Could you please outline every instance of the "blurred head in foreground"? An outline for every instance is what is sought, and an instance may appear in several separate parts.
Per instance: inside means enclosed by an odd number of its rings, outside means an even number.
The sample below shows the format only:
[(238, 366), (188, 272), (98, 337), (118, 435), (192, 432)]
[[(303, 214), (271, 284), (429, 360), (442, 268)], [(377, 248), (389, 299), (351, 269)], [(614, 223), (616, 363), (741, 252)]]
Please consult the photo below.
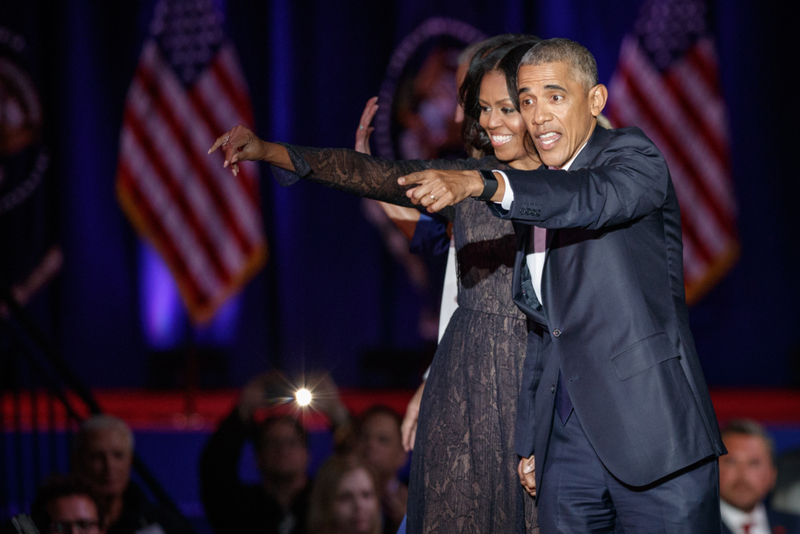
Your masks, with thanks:
[(741, 419), (731, 421), (722, 428), (722, 439), (728, 451), (727, 455), (722, 456), (719, 461), (720, 475), (720, 496), (722, 500), (734, 507), (748, 513), (766, 498), (775, 485), (777, 473), (774, 461), (774, 452), (772, 440), (763, 427), (754, 421)]
[(360, 459), (352, 455), (335, 455), (319, 469), (312, 491), (309, 512), (309, 534), (377, 534), (381, 532), (381, 519), (376, 480), (371, 471)]
[(55, 475), (47, 480), (39, 489), (31, 510), (32, 519), (39, 530), (42, 534), (55, 533), (100, 534), (102, 530), (102, 519), (100, 509), (89, 488), (78, 480), (74, 478)]

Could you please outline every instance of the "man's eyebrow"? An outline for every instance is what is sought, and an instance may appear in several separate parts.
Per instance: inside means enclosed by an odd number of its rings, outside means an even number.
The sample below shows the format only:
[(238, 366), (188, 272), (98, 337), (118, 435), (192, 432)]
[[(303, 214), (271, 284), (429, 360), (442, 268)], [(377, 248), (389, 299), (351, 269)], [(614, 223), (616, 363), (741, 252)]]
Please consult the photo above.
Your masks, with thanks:
[(563, 87), (557, 84), (548, 84), (544, 86), (544, 89), (551, 90), (556, 90), (564, 92), (568, 91)]
[[(552, 90), (561, 91), (567, 93), (567, 89), (557, 84), (548, 84), (544, 86), (544, 90)], [(518, 89), (518, 96), (524, 93), (528, 93), (533, 91), (528, 87), (522, 87)]]

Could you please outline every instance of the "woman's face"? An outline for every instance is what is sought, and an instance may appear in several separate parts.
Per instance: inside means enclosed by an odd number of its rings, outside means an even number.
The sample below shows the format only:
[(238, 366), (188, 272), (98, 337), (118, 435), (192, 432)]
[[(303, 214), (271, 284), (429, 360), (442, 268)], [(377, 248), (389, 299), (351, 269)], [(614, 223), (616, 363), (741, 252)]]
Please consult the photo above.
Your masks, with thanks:
[(481, 82), (479, 102), (481, 108), (479, 123), (489, 136), (497, 158), (517, 168), (526, 169), (538, 167), (539, 163), (535, 154), (529, 154), (526, 148), (525, 139), (527, 135), (527, 131), (521, 115), (514, 107), (509, 95), (504, 74), (498, 71), (492, 71), (484, 75)]
[(359, 468), (345, 475), (340, 482), (334, 499), (333, 512), (338, 532), (344, 534), (366, 534), (371, 532), (380, 519), (378, 499), (372, 479), (363, 468)]

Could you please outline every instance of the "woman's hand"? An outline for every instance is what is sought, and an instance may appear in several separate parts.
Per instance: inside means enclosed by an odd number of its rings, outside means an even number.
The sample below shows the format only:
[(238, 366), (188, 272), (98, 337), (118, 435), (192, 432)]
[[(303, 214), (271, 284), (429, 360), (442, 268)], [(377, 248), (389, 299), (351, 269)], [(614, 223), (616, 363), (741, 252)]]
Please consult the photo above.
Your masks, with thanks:
[(223, 167), (230, 167), (234, 176), (238, 175), (239, 171), (238, 162), (243, 161), (264, 161), (290, 171), (294, 171), (295, 169), (287, 151), (283, 146), (273, 143), (263, 141), (244, 125), (239, 125), (217, 138), (207, 153), (211, 154), (220, 147), (224, 155)]
[[(412, 240), (418, 222), (420, 218), (420, 213), (417, 209), (398, 206), (383, 202), (377, 201), (384, 212), (407, 239)], [(367, 102), (359, 122), (359, 126), (356, 132), (355, 151), (366, 154), (371, 155), (369, 140), (374, 128), (371, 123), (378, 108), (377, 97), (372, 97)], [(406, 446), (406, 435), (404, 432), (404, 445), (407, 451), (413, 449), (413, 437), (411, 438), (410, 445)], [(416, 430), (416, 417), (413, 429)], [(417, 399), (417, 412), (419, 407), (419, 403)]]
[(422, 395), (425, 387), (425, 382), (423, 381), (412, 397), (407, 407), (406, 413), (401, 425), (401, 434), (403, 447), (408, 452), (413, 450), (416, 434)]
[(247, 160), (254, 161), (265, 159), (265, 143), (260, 139), (249, 129), (243, 125), (238, 125), (218, 138), (209, 150), (207, 154), (211, 154), (219, 148), (223, 151), (224, 159), (223, 167), (230, 167), (234, 177), (239, 173), (238, 162)]
[(371, 155), (369, 143), (370, 137), (375, 128), (371, 126), (371, 122), (378, 108), (377, 102), (378, 96), (369, 99), (365, 107), (359, 122), (359, 126), (356, 132), (355, 150), (364, 154)]

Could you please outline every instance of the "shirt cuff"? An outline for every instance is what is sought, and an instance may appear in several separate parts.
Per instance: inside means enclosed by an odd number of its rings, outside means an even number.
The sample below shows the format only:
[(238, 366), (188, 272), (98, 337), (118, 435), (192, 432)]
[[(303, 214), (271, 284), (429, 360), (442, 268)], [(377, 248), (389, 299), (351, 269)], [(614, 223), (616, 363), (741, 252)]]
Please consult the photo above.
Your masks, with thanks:
[(513, 202), (514, 198), (514, 194), (507, 176), (503, 171), (499, 170), (493, 170), (492, 172), (500, 174), (504, 181), (505, 185), (505, 191), (502, 199), (500, 203), (495, 202), (500, 205), (504, 210), (509, 211)]

